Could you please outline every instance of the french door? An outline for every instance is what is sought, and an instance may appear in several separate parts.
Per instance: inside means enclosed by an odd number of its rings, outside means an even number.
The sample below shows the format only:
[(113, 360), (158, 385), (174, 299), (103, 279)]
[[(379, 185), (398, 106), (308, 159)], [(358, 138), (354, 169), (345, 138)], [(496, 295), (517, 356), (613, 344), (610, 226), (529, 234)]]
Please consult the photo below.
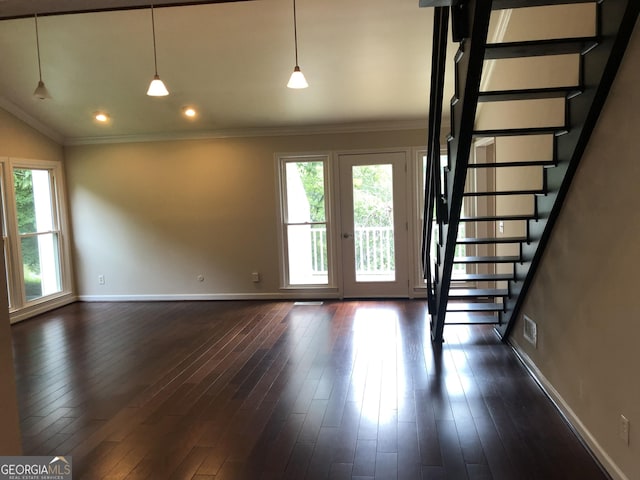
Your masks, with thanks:
[(343, 292), (344, 298), (365, 297), (407, 297), (409, 292), (408, 243), (408, 225), (406, 191), (406, 152), (387, 152), (370, 154), (339, 154), (341, 237)]

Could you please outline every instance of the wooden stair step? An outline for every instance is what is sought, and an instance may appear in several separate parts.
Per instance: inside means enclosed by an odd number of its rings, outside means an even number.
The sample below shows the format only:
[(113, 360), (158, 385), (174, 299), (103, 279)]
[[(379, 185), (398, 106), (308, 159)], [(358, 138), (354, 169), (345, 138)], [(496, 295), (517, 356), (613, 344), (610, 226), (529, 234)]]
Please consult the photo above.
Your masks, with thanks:
[(599, 44), (597, 37), (579, 37), (577, 38), (549, 39), (541, 40), (497, 43), (486, 44), (485, 60), (512, 58), (539, 56), (573, 54), (584, 54)]
[(449, 290), (449, 298), (467, 298), (490, 297), (505, 297), (509, 295), (509, 291), (506, 289), (458, 289), (454, 288)]
[(447, 305), (447, 312), (496, 312), (503, 311), (504, 307), (503, 304), (493, 303), (457, 303), (449, 302)]
[(562, 98), (571, 98), (583, 92), (581, 86), (566, 86), (564, 87), (538, 88), (530, 89), (507, 90), (489, 91), (479, 92), (478, 102), (505, 101), (530, 100), (537, 99)]
[(445, 318), (445, 325), (481, 325), (485, 324), (494, 325), (501, 324), (496, 314), (460, 312), (447, 312)]
[(496, 129), (474, 130), (473, 135), (476, 137), (490, 137), (513, 136), (538, 135), (543, 134), (550, 134), (558, 136), (569, 132), (565, 126), (546, 126), (544, 127), (534, 127), (514, 128)]
[[(494, 0), (492, 4), (492, 9), (494, 10), (518, 8), (526, 7), (560, 5), (564, 4), (583, 3), (594, 3), (595, 0)], [(419, 0), (419, 7), (432, 7), (451, 6), (453, 0)]]
[(533, 213), (529, 214), (503, 215), (487, 216), (465, 217), (460, 217), (460, 222), (469, 222), (500, 221), (511, 221), (528, 220), (535, 219), (536, 215)]
[(516, 263), (521, 261), (521, 258), (518, 256), (465, 256), (461, 257), (454, 257), (454, 263), (461, 264), (491, 263)]
[(457, 239), (456, 244), (483, 244), (506, 243), (518, 243), (527, 242), (527, 237), (488, 237), (484, 238), (463, 238)]
[(456, 274), (452, 277), (452, 281), (508, 281), (514, 279), (514, 275), (511, 273), (490, 273), (484, 274)]
[(545, 189), (531, 189), (527, 190), (498, 191), (480, 192), (464, 192), (462, 196), (469, 197), (494, 196), (522, 195), (526, 195), (530, 194), (537, 195), (544, 195), (547, 193)]
[(552, 167), (556, 166), (556, 162), (553, 160), (532, 160), (534, 161), (510, 162), (504, 162), (482, 163), (469, 163), (467, 168), (472, 168), (476, 169), (481, 168), (490, 168), (513, 167), (536, 166), (548, 167)]
[(542, 6), (548, 6), (582, 3), (595, 3), (596, 0), (493, 0), (492, 5), (493, 10), (509, 9)]

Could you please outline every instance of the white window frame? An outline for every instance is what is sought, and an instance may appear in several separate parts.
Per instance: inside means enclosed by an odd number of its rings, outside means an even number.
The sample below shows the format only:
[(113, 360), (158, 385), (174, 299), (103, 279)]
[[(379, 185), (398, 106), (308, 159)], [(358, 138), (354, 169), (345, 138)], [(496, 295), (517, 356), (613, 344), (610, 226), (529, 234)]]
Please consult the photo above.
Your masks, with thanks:
[[(74, 301), (68, 214), (64, 176), (62, 162), (57, 161), (2, 157), (0, 161), (3, 201), (4, 234), (7, 272), (10, 319), (13, 323)], [(28, 301), (26, 300), (22, 262), (20, 234), (18, 230), (14, 183), (14, 169), (48, 170), (51, 181), (51, 188), (54, 229), (49, 233), (55, 233), (58, 237), (58, 248), (61, 288), (59, 292)]]
[[(334, 168), (331, 153), (323, 153), (275, 154), (277, 186), (277, 211), (280, 277), (280, 289), (288, 291), (288, 295), (297, 293), (306, 297), (311, 293), (326, 296), (337, 296), (338, 292), (337, 244), (336, 237), (334, 205)], [(291, 284), (289, 279), (288, 250), (287, 223), (286, 172), (286, 164), (298, 162), (322, 162), (324, 166), (325, 212), (325, 219), (327, 242), (327, 248), (328, 284)]]

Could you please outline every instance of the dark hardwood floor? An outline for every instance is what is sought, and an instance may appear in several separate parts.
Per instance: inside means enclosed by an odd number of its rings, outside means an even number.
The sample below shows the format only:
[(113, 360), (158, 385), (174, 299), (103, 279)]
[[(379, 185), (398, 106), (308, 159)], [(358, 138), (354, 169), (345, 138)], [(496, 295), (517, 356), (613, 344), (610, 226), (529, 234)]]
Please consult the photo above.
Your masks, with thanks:
[(433, 351), (423, 301), (326, 302), (321, 306), (295, 306), (289, 302), (78, 303), (13, 326), (14, 350), (25, 455), (73, 455), (74, 479), (425, 479), (586, 480), (607, 478), (508, 348), (499, 342), (490, 327), (446, 327), (444, 347)]

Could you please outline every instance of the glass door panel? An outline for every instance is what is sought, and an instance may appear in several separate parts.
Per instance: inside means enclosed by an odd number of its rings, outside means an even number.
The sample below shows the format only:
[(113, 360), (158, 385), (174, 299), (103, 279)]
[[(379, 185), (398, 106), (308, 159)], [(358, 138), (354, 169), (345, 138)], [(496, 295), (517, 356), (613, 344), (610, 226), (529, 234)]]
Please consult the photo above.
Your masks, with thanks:
[(408, 296), (407, 235), (407, 212), (404, 186), (406, 182), (406, 156), (404, 152), (369, 154), (344, 154), (339, 157), (341, 199), (343, 278), (344, 297), (355, 297)]

